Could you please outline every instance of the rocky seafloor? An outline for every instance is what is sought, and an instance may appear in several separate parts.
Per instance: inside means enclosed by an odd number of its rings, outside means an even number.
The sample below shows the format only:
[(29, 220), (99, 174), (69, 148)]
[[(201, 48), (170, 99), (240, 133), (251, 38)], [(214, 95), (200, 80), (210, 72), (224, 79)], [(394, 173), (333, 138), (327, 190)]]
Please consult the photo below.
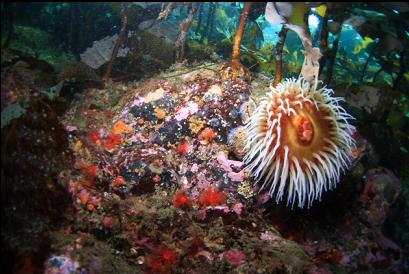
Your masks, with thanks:
[[(38, 174), (5, 175), (12, 184), (3, 210), (10, 223), (3, 225), (2, 242), (19, 260), (13, 272), (26, 274), (28, 270), (46, 273), (356, 273), (404, 273), (405, 258), (401, 246), (385, 234), (385, 223), (395, 218), (393, 205), (400, 199), (403, 183), (389, 170), (377, 165), (377, 156), (371, 144), (358, 133), (354, 136), (357, 142), (353, 164), (336, 189), (327, 193), (309, 209), (292, 209), (284, 204), (278, 205), (264, 193), (258, 193), (258, 187), (245, 169), (242, 159), (244, 152), (244, 132), (242, 127), (262, 94), (269, 90), (270, 80), (262, 75), (255, 75), (250, 83), (239, 79), (223, 81), (218, 76), (219, 64), (209, 63), (191, 67), (175, 66), (151, 78), (135, 82), (107, 82), (103, 87), (86, 89), (75, 97), (66, 110), (58, 112), (58, 104), (38, 95), (34, 102), (45, 107), (29, 109), (14, 125), (14, 132), (31, 132), (14, 138), (11, 133), (2, 137), (8, 139), (22, 170), (38, 170)], [(33, 176), (37, 179), (27, 184), (24, 176)], [(12, 165), (17, 159), (10, 159), (5, 165)], [(14, 194), (25, 199), (13, 199)]]

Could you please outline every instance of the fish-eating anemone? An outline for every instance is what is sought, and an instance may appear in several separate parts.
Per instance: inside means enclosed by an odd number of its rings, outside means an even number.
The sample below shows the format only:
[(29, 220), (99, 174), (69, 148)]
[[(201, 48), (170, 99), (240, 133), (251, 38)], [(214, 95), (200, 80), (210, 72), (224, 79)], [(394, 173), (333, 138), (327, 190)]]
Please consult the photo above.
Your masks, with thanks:
[(244, 160), (253, 177), (262, 182), (260, 191), (267, 188), (271, 197), (275, 195), (277, 203), (281, 201), (287, 191), (287, 205), (294, 205), (298, 199), (298, 206), (302, 208), (306, 204), (310, 207), (313, 201), (321, 198), (322, 192), (335, 188), (340, 179), (340, 175), (349, 167), (351, 161), (350, 152), (355, 143), (352, 137), (355, 128), (347, 122), (352, 118), (339, 103), (343, 98), (332, 96), (333, 90), (324, 87), (317, 89), (317, 85), (312, 85), (301, 77), (297, 79), (287, 79), (270, 90), (261, 100), (253, 115), (246, 124), (247, 133), (246, 144), (247, 153)]

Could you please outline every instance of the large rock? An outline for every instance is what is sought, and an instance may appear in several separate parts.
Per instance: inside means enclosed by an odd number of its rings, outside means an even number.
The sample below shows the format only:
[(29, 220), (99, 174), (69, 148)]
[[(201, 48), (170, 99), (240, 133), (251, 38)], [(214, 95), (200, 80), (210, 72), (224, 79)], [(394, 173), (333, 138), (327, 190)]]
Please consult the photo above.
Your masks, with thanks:
[(364, 190), (361, 195), (360, 199), (363, 206), (362, 209), (359, 213), (361, 218), (371, 225), (371, 226), (378, 227), (382, 226), (388, 216), (392, 204), (394, 203), (401, 192), (402, 188), (402, 183), (391, 171), (385, 168), (376, 168), (368, 171), (365, 177), (366, 179)]

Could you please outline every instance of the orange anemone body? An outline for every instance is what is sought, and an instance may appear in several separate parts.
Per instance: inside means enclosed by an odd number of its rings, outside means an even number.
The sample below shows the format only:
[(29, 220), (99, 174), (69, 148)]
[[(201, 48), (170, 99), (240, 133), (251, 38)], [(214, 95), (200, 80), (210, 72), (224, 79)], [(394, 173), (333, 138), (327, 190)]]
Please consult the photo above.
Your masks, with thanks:
[(126, 185), (126, 182), (123, 177), (119, 176), (118, 176), (112, 184), (111, 186), (114, 188), (117, 187), (121, 186)]
[(122, 142), (122, 139), (120, 134), (114, 134), (110, 133), (103, 141), (103, 144), (106, 149), (111, 150), (113, 149)]
[(205, 128), (200, 132), (198, 137), (199, 141), (203, 144), (207, 144), (211, 142), (216, 136), (216, 135), (215, 131), (211, 128)]
[(198, 202), (202, 207), (211, 206), (216, 206), (221, 205), (226, 202), (226, 194), (215, 187), (210, 187), (206, 189), (205, 189), (200, 196)]
[(187, 208), (191, 206), (192, 205), (192, 201), (189, 198), (184, 191), (182, 191), (178, 193), (173, 197), (173, 206), (177, 208)]
[(179, 154), (184, 155), (185, 155), (189, 152), (190, 148), (190, 145), (188, 141), (185, 141), (178, 145), (178, 146), (176, 150)]
[(173, 249), (161, 245), (154, 249), (152, 254), (148, 256), (147, 257), (147, 265), (150, 271), (147, 273), (171, 273), (171, 269), (178, 263), (178, 256), (177, 252)]

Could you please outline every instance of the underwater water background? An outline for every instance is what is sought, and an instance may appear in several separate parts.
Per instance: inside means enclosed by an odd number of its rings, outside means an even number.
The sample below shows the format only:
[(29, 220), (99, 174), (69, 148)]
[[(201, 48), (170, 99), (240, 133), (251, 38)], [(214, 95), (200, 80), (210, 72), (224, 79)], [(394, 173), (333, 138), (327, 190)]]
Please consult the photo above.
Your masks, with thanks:
[[(1, 184), (2, 200), (1, 236), (3, 273), (409, 273), (409, 61), (409, 5), (404, 2), (350, 3), (278, 2), (159, 2), (39, 3), (1, 2)], [(301, 74), (312, 85), (302, 92), (290, 85), (290, 78), (299, 79)], [(266, 118), (261, 114), (264, 96), (270, 94), (273, 99)], [(262, 189), (269, 178), (280, 186), (269, 192)], [(320, 81), (317, 90), (306, 75), (313, 71)], [(303, 60), (314, 60), (314, 48), (321, 53), (311, 69)], [(270, 156), (251, 168), (255, 156), (263, 153)], [(268, 137), (262, 143), (257, 136), (280, 138), (275, 149)], [(334, 148), (317, 148), (325, 142), (318, 139), (334, 141)], [(279, 118), (279, 101), (289, 119)], [(259, 179), (254, 171), (264, 164), (266, 168)], [(306, 163), (318, 154), (312, 167)], [(344, 143), (339, 134), (354, 141)], [(315, 103), (317, 112), (307, 107)], [(297, 104), (295, 97), (306, 100)], [(255, 140), (249, 137), (252, 128)], [(291, 150), (286, 164), (288, 146)]]

